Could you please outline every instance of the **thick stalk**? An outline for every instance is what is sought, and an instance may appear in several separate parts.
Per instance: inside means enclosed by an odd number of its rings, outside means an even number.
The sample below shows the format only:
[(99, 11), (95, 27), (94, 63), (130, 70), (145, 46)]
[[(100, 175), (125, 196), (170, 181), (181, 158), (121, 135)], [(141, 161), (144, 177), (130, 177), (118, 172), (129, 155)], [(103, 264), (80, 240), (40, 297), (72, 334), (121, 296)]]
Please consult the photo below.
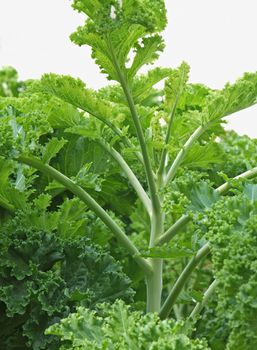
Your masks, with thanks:
[(163, 319), (167, 318), (173, 307), (177, 299), (177, 298), (182, 290), (184, 288), (185, 284), (197, 266), (200, 261), (210, 252), (209, 243), (206, 243), (188, 263), (174, 285), (167, 298), (163, 305), (159, 314), (160, 318)]
[(157, 213), (160, 209), (160, 202), (154, 177), (154, 175), (151, 164), (146, 144), (144, 135), (141, 124), (139, 119), (131, 92), (127, 82), (121, 70), (112, 46), (111, 42), (109, 40), (109, 45), (110, 51), (120, 83), (127, 101), (131, 114), (134, 125), (136, 130), (137, 136), (140, 146), (143, 158), (144, 166), (148, 184), (152, 203), (153, 208)]
[[(191, 217), (185, 214), (184, 214), (167, 230), (165, 231), (163, 235), (158, 238), (156, 242), (156, 245), (161, 245), (170, 241), (186, 224), (191, 221)], [(257, 176), (257, 167), (254, 168), (249, 170), (234, 177), (233, 179), (239, 179), (243, 178), (247, 179), (253, 178)], [(230, 182), (226, 182), (214, 190), (218, 192), (218, 193), (222, 195), (226, 193), (229, 189), (231, 187), (231, 183)]]
[(21, 156), (16, 159), (20, 162), (33, 167), (40, 171), (46, 175), (51, 177), (63, 185), (67, 189), (83, 201), (106, 225), (112, 232), (116, 237), (134, 258), (138, 265), (142, 268), (146, 275), (152, 273), (152, 268), (149, 262), (145, 259), (139, 256), (140, 255), (138, 250), (122, 230), (117, 224), (99, 204), (84, 190), (70, 179), (52, 167), (43, 163), (39, 160), (35, 158), (23, 156)]
[[(163, 259), (151, 259), (152, 269), (153, 267), (153, 273), (146, 277), (147, 293), (147, 312), (159, 312), (161, 305), (162, 283), (162, 279)], [(153, 212), (151, 223), (151, 235), (150, 239), (149, 248), (154, 247), (156, 239), (161, 235), (163, 228), (164, 219), (164, 215), (160, 211), (157, 213)]]
[(124, 159), (118, 151), (117, 151), (112, 147), (100, 139), (99, 143), (113, 158), (120, 166), (126, 175), (130, 183), (138, 195), (139, 198), (143, 204), (149, 215), (151, 218), (152, 211), (152, 207), (151, 202), (149, 198), (138, 179)]
[(165, 180), (164, 182), (164, 186), (168, 184), (175, 176), (178, 169), (183, 160), (190, 149), (196, 141), (203, 133), (206, 129), (208, 125), (200, 125), (189, 138), (179, 152), (176, 157), (172, 165), (169, 170)]

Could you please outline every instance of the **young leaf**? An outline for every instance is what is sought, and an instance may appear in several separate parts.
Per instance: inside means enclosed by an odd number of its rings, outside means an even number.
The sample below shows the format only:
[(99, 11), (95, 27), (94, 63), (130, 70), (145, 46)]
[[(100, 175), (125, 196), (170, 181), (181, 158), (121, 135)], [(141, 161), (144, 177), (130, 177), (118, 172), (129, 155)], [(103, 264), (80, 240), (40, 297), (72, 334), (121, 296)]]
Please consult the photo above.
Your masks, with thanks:
[(176, 69), (171, 71), (171, 72), (168, 78), (165, 82), (165, 86), (164, 90), (165, 96), (165, 106), (169, 113), (176, 105), (177, 105), (178, 101), (184, 90), (184, 89), (189, 77), (189, 72), (190, 68), (188, 64), (186, 62), (182, 62), (182, 64)]
[(222, 90), (213, 92), (207, 99), (207, 105), (203, 113), (203, 123), (216, 120), (222, 118), (246, 108), (251, 106), (257, 103), (257, 72), (255, 73), (245, 73), (242, 78), (238, 79), (234, 84), (227, 84)]
[(143, 38), (141, 43), (136, 45), (135, 49), (135, 53), (136, 53), (132, 64), (127, 73), (128, 79), (132, 81), (133, 78), (142, 66), (146, 64), (150, 64), (154, 61), (159, 58), (159, 53), (163, 51), (164, 49), (164, 43), (162, 38), (158, 35)]
[[(75, 0), (73, 3), (73, 7), (80, 12), (83, 12), (89, 16), (83, 27), (79, 27), (77, 31), (71, 35), (71, 40), (80, 45), (89, 45), (92, 49), (92, 56), (101, 69), (103, 73), (106, 73), (109, 79), (120, 81), (119, 73), (117, 69), (117, 65), (123, 74), (131, 79), (143, 64), (152, 63), (159, 55), (158, 53), (163, 50), (163, 41), (157, 33), (163, 30), (166, 25), (166, 17), (164, 0), (127, 0), (121, 2), (117, 0), (111, 2), (107, 0), (101, 2), (96, 0), (96, 7), (92, 11), (92, 3), (85, 0), (81, 1)], [(129, 54), (131, 50), (135, 50), (136, 52), (131, 68), (127, 70), (126, 65), (129, 59)], [(141, 44), (138, 40), (142, 40)]]
[(170, 75), (171, 69), (167, 68), (162, 68), (158, 67), (148, 71), (146, 74), (138, 75), (140, 76), (135, 77), (131, 83), (131, 88), (134, 100), (136, 104), (140, 103), (149, 96), (150, 93), (154, 91), (153, 89), (154, 85)]
[(185, 157), (182, 163), (182, 165), (184, 165), (189, 168), (195, 168), (210, 169), (212, 168), (214, 164), (218, 164), (224, 162), (224, 155), (220, 146), (216, 143), (210, 141), (210, 143), (205, 144), (207, 145), (202, 146), (198, 143), (195, 144), (190, 150)]

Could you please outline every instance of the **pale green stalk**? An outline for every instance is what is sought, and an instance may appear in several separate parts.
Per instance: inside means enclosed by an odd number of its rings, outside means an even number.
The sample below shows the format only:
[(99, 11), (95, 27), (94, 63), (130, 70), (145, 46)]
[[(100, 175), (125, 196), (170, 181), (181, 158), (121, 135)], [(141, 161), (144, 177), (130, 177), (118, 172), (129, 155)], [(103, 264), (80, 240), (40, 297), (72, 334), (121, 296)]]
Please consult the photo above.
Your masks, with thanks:
[(99, 144), (107, 151), (120, 166), (126, 175), (130, 183), (136, 192), (139, 198), (143, 204), (149, 215), (151, 217), (152, 213), (152, 209), (151, 202), (149, 198), (141, 184), (129, 166), (120, 153), (108, 144), (102, 140), (98, 140)]
[(207, 125), (200, 125), (189, 138), (179, 152), (176, 157), (170, 168), (166, 177), (164, 181), (164, 186), (165, 186), (174, 178), (179, 167), (184, 159), (186, 155), (193, 145), (199, 138), (204, 132), (206, 129)]
[(61, 184), (84, 202), (106, 225), (127, 250), (134, 258), (138, 265), (142, 268), (146, 275), (152, 274), (152, 268), (150, 263), (145, 259), (139, 256), (139, 251), (130, 240), (123, 231), (117, 224), (108, 214), (87, 192), (74, 182), (63, 174), (49, 165), (43, 163), (39, 160), (35, 158), (23, 156), (20, 156), (16, 159), (20, 162), (33, 167), (40, 171), (46, 175), (51, 177)]
[[(163, 259), (150, 259), (153, 270), (153, 274), (146, 276), (147, 294), (147, 312), (159, 312), (161, 305), (162, 284), (163, 282), (162, 278), (163, 264)], [(154, 212), (151, 221), (151, 235), (149, 245), (149, 249), (155, 246), (155, 240), (163, 233), (164, 216), (161, 212), (157, 213)]]
[(190, 216), (185, 214), (186, 215), (182, 215), (170, 228), (164, 232), (164, 234), (159, 237), (156, 242), (156, 245), (164, 245), (162, 244), (167, 243), (185, 226), (191, 220)]
[(161, 319), (164, 319), (168, 317), (178, 297), (185, 285), (185, 284), (201, 260), (208, 254), (210, 250), (209, 243), (206, 243), (196, 254), (196, 255), (192, 257), (180, 275), (169, 294), (160, 311), (159, 315)]
[(218, 284), (218, 280), (214, 280), (205, 292), (202, 300), (196, 304), (196, 305), (192, 311), (187, 321), (190, 322), (195, 322), (203, 309), (209, 301), (213, 294)]
[[(140, 146), (147, 180), (150, 194), (152, 209), (150, 243), (150, 247), (154, 246), (155, 242), (163, 232), (163, 222), (164, 218), (161, 211), (161, 205), (159, 196), (157, 190), (157, 186), (154, 175), (148, 152), (143, 131), (131, 92), (127, 81), (121, 70), (114, 52), (111, 42), (108, 40), (111, 55), (118, 77), (120, 83), (127, 101), (136, 131), (137, 136)], [(146, 276), (147, 292), (147, 312), (159, 312), (161, 303), (162, 283), (162, 269), (163, 259), (151, 259), (151, 265), (154, 272), (150, 275)]]
[(169, 144), (171, 136), (173, 122), (177, 105), (179, 98), (179, 94), (176, 98), (171, 110), (168, 127), (165, 139), (165, 145), (162, 151), (160, 163), (160, 165), (157, 173), (159, 178), (161, 179), (161, 183), (163, 177), (166, 163), (167, 157), (167, 145)]
[(128, 104), (136, 131), (142, 154), (144, 166), (150, 193), (152, 203), (153, 211), (159, 212), (160, 208), (160, 202), (155, 181), (154, 174), (152, 168), (145, 141), (145, 139), (141, 124), (136, 109), (130, 89), (126, 80), (119, 66), (117, 59), (113, 50), (112, 45), (110, 41), (108, 41), (110, 50), (115, 68), (122, 88)]

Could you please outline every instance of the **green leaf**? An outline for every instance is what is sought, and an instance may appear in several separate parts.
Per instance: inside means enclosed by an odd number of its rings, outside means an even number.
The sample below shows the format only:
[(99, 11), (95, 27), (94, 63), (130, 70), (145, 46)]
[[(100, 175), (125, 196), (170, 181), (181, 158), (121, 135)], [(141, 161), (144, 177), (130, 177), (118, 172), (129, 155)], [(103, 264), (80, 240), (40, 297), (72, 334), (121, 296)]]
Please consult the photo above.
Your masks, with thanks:
[(2, 68), (0, 71), (0, 96), (9, 97), (15, 96), (15, 97), (19, 95), (19, 93), (23, 90), (24, 86), (24, 84), (23, 83), (18, 81), (18, 72), (12, 67), (7, 67), (9, 66)]
[(165, 96), (165, 106), (168, 112), (169, 112), (177, 105), (178, 101), (184, 90), (186, 84), (188, 80), (189, 76), (190, 67), (189, 66), (186, 62), (182, 62), (182, 64), (176, 69), (171, 71), (171, 72), (168, 78), (165, 82), (165, 86), (164, 90)]
[[(54, 325), (47, 329), (46, 334), (50, 334), (58, 336), (64, 341), (70, 341), (75, 348), (82, 347), (87, 347), (95, 343), (99, 345), (102, 341), (104, 336), (104, 332), (101, 328), (102, 324), (102, 319), (98, 317), (92, 312), (88, 310), (81, 307), (78, 307), (76, 314), (71, 314), (67, 323), (64, 319), (60, 325)], [(81, 321), (86, 319), (86, 322)]]
[(158, 35), (154, 35), (154, 36), (143, 38), (141, 43), (136, 45), (135, 50), (135, 56), (132, 64), (128, 71), (127, 75), (129, 80), (133, 80), (132, 79), (143, 65), (150, 64), (154, 61), (159, 58), (159, 53), (163, 51), (164, 49), (164, 43), (162, 38)]
[[(90, 309), (94, 308), (96, 303), (113, 301), (118, 297), (130, 302), (134, 293), (130, 287), (130, 279), (123, 273), (120, 265), (107, 253), (95, 246), (91, 245), (89, 241), (83, 238), (61, 239), (54, 233), (35, 229), (29, 218), (20, 211), (17, 215), (10, 219), (0, 230), (0, 306), (1, 310), (0, 325), (2, 330), (0, 334), (0, 344), (18, 333), (23, 335), (29, 346), (33, 349), (46, 349), (53, 350), (58, 348), (56, 338), (43, 336), (45, 329), (55, 322), (66, 316), (79, 305), (84, 305)], [(31, 207), (38, 206), (40, 216), (44, 217), (46, 209), (49, 205), (50, 197), (42, 194)], [(76, 216), (70, 214), (70, 210), (63, 212), (62, 220), (66, 216), (66, 225), (70, 223), (71, 217), (75, 220)], [(12, 322), (7, 330), (5, 326), (11, 318)], [(79, 299), (74, 297), (80, 295)]]
[(98, 306), (99, 311), (93, 312), (83, 308), (78, 308), (76, 313), (70, 315), (60, 323), (52, 326), (46, 330), (47, 334), (54, 334), (61, 338), (63, 345), (62, 349), (77, 350), (84, 348), (89, 348), (93, 350), (109, 349), (126, 350), (151, 349), (156, 350), (207, 350), (209, 349), (205, 341), (191, 339), (181, 332), (181, 325), (170, 319), (161, 321), (155, 313), (142, 314), (141, 312), (133, 311), (131, 307), (118, 300), (113, 305), (103, 304)]
[(140, 76), (135, 77), (131, 83), (131, 87), (133, 96), (135, 103), (140, 103), (149, 96), (149, 94), (154, 92), (153, 88), (155, 84), (159, 83), (159, 82), (170, 75), (171, 69), (167, 68), (162, 68), (158, 67), (148, 71), (146, 74), (138, 75)]
[(55, 157), (67, 142), (67, 140), (63, 139), (58, 139), (54, 137), (53, 137), (47, 144), (45, 149), (43, 153), (43, 156), (42, 161), (45, 163), (49, 163), (51, 159)]
[(255, 203), (257, 200), (257, 184), (245, 184), (244, 189), (244, 194), (250, 199), (252, 203)]
[(220, 199), (220, 194), (211, 187), (210, 186), (207, 182), (202, 181), (199, 183), (194, 185), (191, 189), (187, 196), (191, 201), (191, 204), (189, 205), (189, 209), (199, 211), (204, 211), (204, 210), (209, 208), (216, 202)]
[[(63, 101), (90, 114), (108, 125), (111, 123), (116, 123), (115, 117), (117, 116), (117, 124), (121, 117), (122, 111), (115, 111), (116, 106), (117, 105), (99, 97), (95, 90), (87, 89), (84, 83), (80, 79), (76, 79), (69, 76), (58, 75), (50, 73), (52, 74), (44, 74), (40, 81), (31, 85), (30, 90), (32, 92), (39, 92), (54, 96)], [(56, 110), (52, 107), (49, 119), (52, 125), (63, 128), (83, 125), (83, 119), (73, 107), (66, 108), (66, 104), (59, 106)], [(58, 113), (60, 109), (61, 113)]]
[[(166, 14), (164, 0), (129, 0), (121, 2), (117, 1), (111, 1), (97, 2), (95, 10), (92, 10), (92, 3), (87, 1), (82, 1), (74, 0), (73, 7), (89, 16), (83, 27), (79, 27), (76, 32), (71, 35), (71, 40), (78, 45), (89, 45), (92, 49), (92, 55), (102, 72), (107, 74), (108, 78), (113, 80), (120, 81), (119, 73), (117, 69), (117, 64), (124, 75), (128, 75), (130, 79), (134, 76), (140, 67), (144, 64), (152, 63), (159, 55), (159, 51), (163, 51), (163, 42), (158, 33), (166, 27)], [(130, 69), (126, 68), (131, 50), (135, 50), (136, 54)]]
[(219, 144), (218, 144), (211, 141), (205, 145), (201, 145), (198, 143), (194, 144), (185, 157), (182, 163), (182, 165), (184, 165), (189, 168), (193, 168), (212, 169), (212, 168), (214, 164), (219, 164), (224, 162), (224, 154)]
[(216, 120), (222, 118), (246, 108), (256, 104), (257, 100), (257, 73), (245, 73), (242, 78), (238, 79), (235, 84), (228, 84), (221, 90), (213, 92), (207, 99), (207, 106), (204, 111), (203, 116), (203, 123)]
[(93, 139), (95, 139), (99, 138), (99, 132), (95, 129), (91, 129), (84, 126), (76, 126), (69, 128), (65, 129), (65, 132), (82, 136)]

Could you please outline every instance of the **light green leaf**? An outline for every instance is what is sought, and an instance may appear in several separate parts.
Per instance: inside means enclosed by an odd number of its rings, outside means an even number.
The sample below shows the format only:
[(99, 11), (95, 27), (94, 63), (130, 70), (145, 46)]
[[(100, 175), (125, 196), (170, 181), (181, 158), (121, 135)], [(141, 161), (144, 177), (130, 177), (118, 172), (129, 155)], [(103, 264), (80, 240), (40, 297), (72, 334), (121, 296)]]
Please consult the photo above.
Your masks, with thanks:
[(45, 149), (43, 153), (42, 161), (45, 163), (49, 163), (51, 159), (55, 157), (67, 142), (67, 140), (63, 139), (58, 139), (54, 137), (47, 143), (47, 144)]
[[(86, 21), (84, 26), (79, 27), (76, 32), (71, 35), (71, 40), (78, 45), (89, 45), (92, 49), (92, 55), (102, 72), (107, 74), (108, 79), (119, 81), (121, 80), (118, 70), (120, 69), (125, 76), (133, 77), (142, 65), (152, 63), (159, 55), (159, 51), (163, 50), (163, 43), (158, 33), (166, 27), (166, 14), (164, 0), (140, 0), (112, 1), (96, 2), (96, 7), (92, 10), (92, 2), (74, 0), (73, 7), (79, 11), (87, 14), (90, 18)], [(126, 66), (129, 60), (129, 53), (133, 50), (137, 51), (136, 52), (131, 69), (127, 70)]]
[(201, 182), (193, 186), (191, 190), (187, 195), (187, 196), (191, 201), (189, 208), (190, 209), (198, 211), (204, 211), (204, 210), (209, 208), (216, 202), (220, 199), (220, 194), (211, 187), (207, 182), (201, 181)]
[(245, 184), (244, 189), (244, 193), (251, 201), (253, 203), (257, 201), (257, 184)]
[(222, 90), (213, 92), (207, 99), (207, 105), (204, 111), (203, 116), (203, 121), (204, 123), (216, 120), (222, 118), (246, 108), (256, 104), (257, 100), (257, 72), (255, 73), (245, 73), (242, 78), (238, 79), (234, 84), (227, 84)]
[(134, 99), (135, 103), (139, 103), (148, 97), (150, 93), (154, 91), (153, 89), (154, 85), (158, 83), (165, 78), (169, 76), (171, 69), (167, 68), (162, 68), (158, 67), (150, 70), (145, 74), (140, 75), (134, 78), (131, 84), (132, 88), (132, 92)]
[(159, 53), (163, 51), (164, 49), (164, 43), (162, 38), (158, 35), (154, 35), (154, 36), (147, 37), (142, 39), (142, 43), (138, 44), (137, 45), (135, 49), (136, 54), (135, 55), (133, 62), (131, 66), (128, 70), (128, 79), (131, 80), (136, 74), (142, 66), (146, 64), (150, 64), (154, 61), (159, 58)]
[(164, 91), (165, 95), (165, 105), (166, 109), (170, 112), (177, 104), (179, 99), (183, 92), (186, 84), (188, 80), (189, 76), (190, 67), (189, 66), (186, 62), (182, 62), (182, 64), (176, 69), (172, 70), (168, 78), (165, 82), (165, 87)]
[(224, 160), (224, 156), (221, 148), (218, 144), (211, 141), (207, 144), (202, 146), (198, 143), (195, 144), (190, 150), (185, 157), (182, 163), (182, 165), (184, 165), (189, 168), (197, 168), (210, 169), (214, 166), (212, 165), (215, 164), (222, 163)]

